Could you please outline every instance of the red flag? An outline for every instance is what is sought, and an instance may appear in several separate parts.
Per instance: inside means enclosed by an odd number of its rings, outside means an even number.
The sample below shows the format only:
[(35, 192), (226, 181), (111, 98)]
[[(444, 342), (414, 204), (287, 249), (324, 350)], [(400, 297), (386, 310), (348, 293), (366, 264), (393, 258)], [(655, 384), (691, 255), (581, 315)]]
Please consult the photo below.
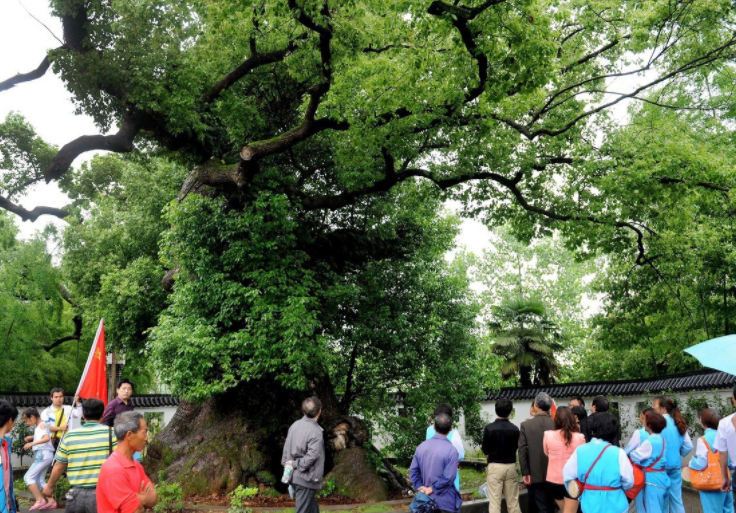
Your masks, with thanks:
[(553, 398), (553, 401), (550, 412), (551, 418), (553, 418), (554, 419), (556, 417), (557, 409), (556, 401)]
[(75, 396), (86, 399), (91, 398), (96, 398), (102, 400), (106, 406), (108, 402), (107, 372), (105, 343), (104, 320), (101, 319), (99, 327), (89, 354), (88, 359)]

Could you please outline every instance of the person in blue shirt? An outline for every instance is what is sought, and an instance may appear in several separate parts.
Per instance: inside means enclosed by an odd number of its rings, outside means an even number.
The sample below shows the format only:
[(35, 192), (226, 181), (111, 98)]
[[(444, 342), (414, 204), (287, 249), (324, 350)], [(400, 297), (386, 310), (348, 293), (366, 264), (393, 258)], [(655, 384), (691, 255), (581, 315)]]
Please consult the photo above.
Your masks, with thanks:
[(585, 489), (580, 498), (580, 503), (583, 513), (627, 513), (629, 508), (628, 500), (624, 492), (632, 487), (634, 483), (633, 467), (625, 453), (621, 448), (611, 443), (618, 438), (618, 422), (611, 416), (601, 416), (591, 442), (577, 447), (563, 469), (563, 476), (566, 486), (572, 481), (577, 479), (585, 484)]
[[(700, 422), (705, 431), (704, 435), (697, 440), (695, 454), (690, 462), (689, 467), (694, 470), (705, 470), (708, 466), (708, 452), (715, 454), (719, 451), (714, 447), (718, 426), (722, 416), (713, 408), (707, 408), (700, 413)], [(704, 513), (732, 513), (734, 510), (734, 502), (732, 494), (728, 492), (718, 491), (699, 491), (700, 495), (702, 507)]]
[(681, 474), (682, 464), (682, 457), (687, 456), (694, 447), (687, 431), (687, 424), (675, 401), (668, 397), (661, 396), (654, 399), (653, 404), (654, 411), (664, 416), (668, 424), (662, 432), (666, 445), (667, 462), (666, 471), (670, 479), (670, 486), (668, 490), (669, 513), (685, 513), (682, 497), (682, 478)]
[(625, 451), (628, 456), (629, 454), (640, 446), (642, 442), (648, 438), (649, 434), (645, 426), (645, 419), (646, 413), (655, 411), (651, 408), (645, 408), (640, 414), (639, 420), (643, 427), (634, 431), (634, 432), (630, 440), (625, 447)]
[(0, 400), (0, 513), (16, 513), (16, 499), (14, 494), (13, 481), (13, 473), (11, 461), (11, 451), (12, 439), (8, 435), (13, 428), (18, 414), (17, 409), (5, 400)]
[[(458, 452), (458, 461), (463, 461), (465, 456), (464, 444), (460, 434), (454, 426), (447, 437)], [(451, 418), (453, 418), (453, 409), (448, 403), (440, 403), (436, 408), (433, 415), (433, 418), (442, 413), (446, 414)], [(426, 440), (428, 440), (436, 434), (434, 426), (434, 423), (431, 423), (426, 430)], [(460, 473), (458, 472), (454, 484), (459, 493), (460, 490)]]
[(645, 485), (635, 499), (637, 513), (667, 513), (667, 495), (670, 484), (670, 479), (666, 471), (666, 443), (661, 434), (666, 427), (667, 421), (662, 415), (650, 410), (645, 416), (644, 425), (648, 435), (640, 445), (629, 454), (632, 462), (643, 469), (645, 476)]
[(442, 413), (435, 418), (434, 426), (436, 433), (433, 437), (419, 445), (413, 457), (409, 472), (411, 481), (415, 491), (425, 493), (434, 499), (440, 512), (459, 513), (462, 502), (460, 495), (454, 484), (458, 468), (458, 452), (447, 437), (452, 428), (452, 419), (449, 415)]

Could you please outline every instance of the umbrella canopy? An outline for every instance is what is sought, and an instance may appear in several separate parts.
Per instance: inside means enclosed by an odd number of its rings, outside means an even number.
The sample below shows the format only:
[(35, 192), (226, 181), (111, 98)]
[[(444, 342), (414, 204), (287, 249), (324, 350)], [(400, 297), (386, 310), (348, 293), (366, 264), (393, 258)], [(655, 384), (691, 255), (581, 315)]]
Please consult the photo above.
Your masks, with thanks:
[(730, 374), (736, 375), (736, 335), (728, 335), (706, 341), (686, 349), (684, 351), (693, 356), (704, 366)]

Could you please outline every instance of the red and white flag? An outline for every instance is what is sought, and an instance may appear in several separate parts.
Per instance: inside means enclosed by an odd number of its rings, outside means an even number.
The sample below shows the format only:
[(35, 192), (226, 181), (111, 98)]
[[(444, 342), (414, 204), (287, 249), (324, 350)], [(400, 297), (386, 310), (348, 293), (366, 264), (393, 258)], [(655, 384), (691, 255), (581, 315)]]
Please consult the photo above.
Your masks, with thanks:
[(76, 393), (76, 397), (81, 397), (85, 399), (94, 398), (102, 400), (106, 406), (108, 402), (107, 372), (105, 343), (104, 320), (101, 320), (93, 343)]

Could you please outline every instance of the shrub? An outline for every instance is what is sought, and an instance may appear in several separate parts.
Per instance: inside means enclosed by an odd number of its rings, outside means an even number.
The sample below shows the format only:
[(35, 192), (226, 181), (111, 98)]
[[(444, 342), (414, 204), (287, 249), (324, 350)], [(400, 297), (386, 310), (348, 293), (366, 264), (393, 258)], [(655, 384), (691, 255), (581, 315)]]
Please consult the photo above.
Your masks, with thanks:
[(70, 488), (70, 484), (65, 476), (62, 476), (57, 482), (55, 486), (53, 496), (56, 501), (60, 502), (65, 499), (65, 497)]
[(183, 492), (181, 486), (177, 483), (168, 483), (162, 482), (157, 487), (157, 489), (159, 500), (157, 504), (153, 509), (157, 512), (164, 512), (181, 511), (183, 508)]
[(258, 494), (258, 488), (252, 487), (244, 487), (240, 484), (236, 489), (231, 492), (231, 503), (227, 513), (251, 513), (251, 509), (244, 505), (244, 502)]
[(336, 484), (333, 478), (331, 478), (324, 482), (322, 487), (316, 494), (316, 498), (323, 498), (327, 497), (331, 495), (335, 492), (336, 488)]

